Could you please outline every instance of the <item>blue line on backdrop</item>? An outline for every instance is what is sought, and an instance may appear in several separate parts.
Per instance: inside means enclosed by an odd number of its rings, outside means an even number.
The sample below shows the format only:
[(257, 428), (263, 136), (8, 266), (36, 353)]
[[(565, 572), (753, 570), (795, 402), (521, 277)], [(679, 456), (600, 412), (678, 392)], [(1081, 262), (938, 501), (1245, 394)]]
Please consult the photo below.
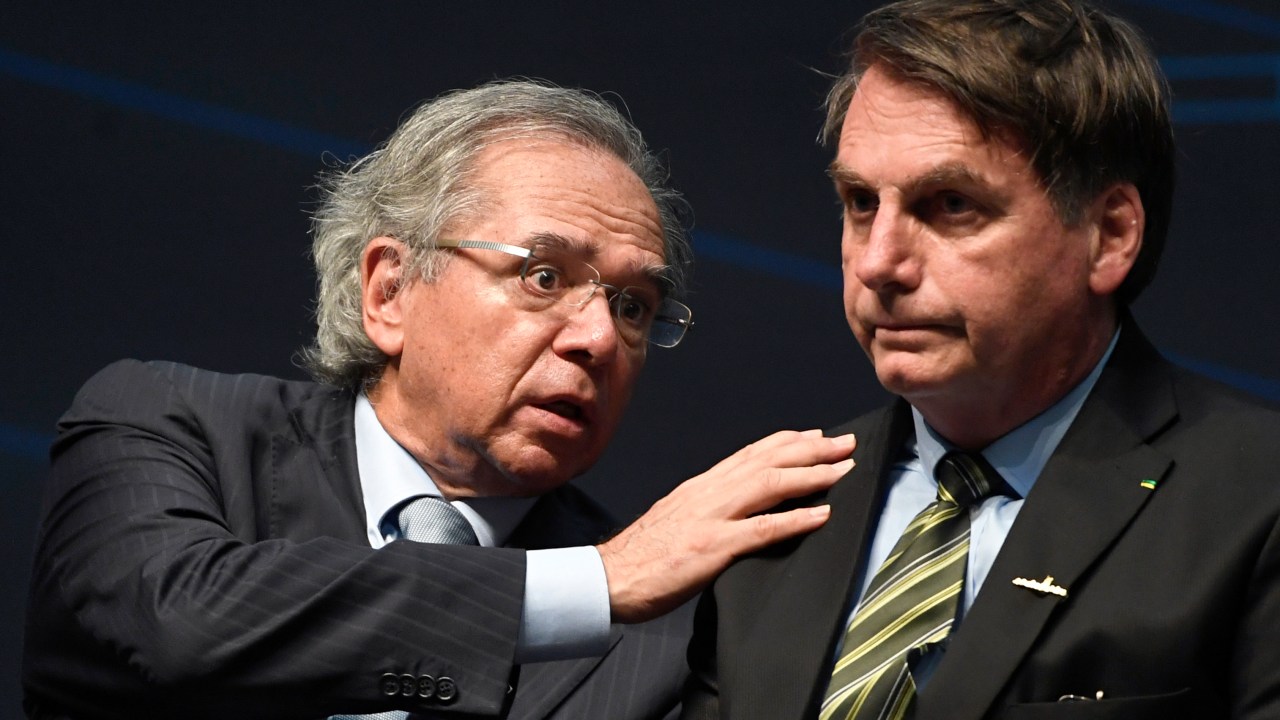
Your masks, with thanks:
[(1241, 389), (1251, 394), (1280, 403), (1280, 380), (1254, 375), (1203, 360), (1178, 354), (1163, 352), (1164, 356), (1172, 362), (1195, 372)]
[(1241, 8), (1204, 0), (1123, 0), (1129, 4), (1147, 6), (1192, 18), (1209, 21), (1222, 26), (1246, 31), (1258, 35), (1280, 39), (1280, 19)]
[[(134, 82), (122, 81), (13, 52), (0, 48), (0, 72), (33, 83), (81, 95), (115, 106), (139, 111), (318, 159), (326, 151), (341, 157), (362, 155), (370, 149), (367, 145), (152, 89)], [(838, 294), (842, 283), (838, 267), (798, 255), (756, 246), (715, 232), (695, 231), (694, 244), (700, 257), (769, 274)], [(1218, 21), (1243, 22), (1252, 30), (1272, 28), (1280, 38), (1280, 22), (1210, 3), (1130, 0)], [(1177, 357), (1176, 362), (1264, 397), (1280, 401), (1280, 382), (1191, 358)], [(42, 459), (46, 456), (52, 436), (0, 423), (0, 454)], [(1265, 112), (1261, 107), (1250, 109), (1245, 101), (1200, 101), (1199, 111), (1196, 103), (1183, 104), (1194, 109), (1188, 114), (1204, 116), (1204, 122), (1254, 121)], [(1176, 59), (1176, 72), (1224, 72), (1215, 60)], [(1245, 72), (1263, 67), (1262, 55), (1242, 65)], [(1242, 117), (1224, 117), (1223, 109), (1242, 113)], [(1279, 119), (1272, 102), (1272, 114), (1266, 119)]]
[(1243, 54), (1239, 55), (1176, 56), (1165, 56), (1160, 58), (1161, 68), (1169, 80), (1233, 78), (1248, 77), (1271, 77), (1280, 76), (1280, 54)]
[(7, 455), (40, 460), (44, 460), (48, 455), (49, 447), (53, 440), (52, 434), (34, 432), (0, 422), (0, 456)]
[(737, 239), (707, 231), (694, 231), (693, 242), (698, 257), (743, 267), (824, 289), (840, 292), (842, 288), (841, 270), (832, 263), (824, 263), (797, 255), (749, 244)]
[(1161, 67), (1170, 81), (1191, 80), (1214, 80), (1230, 78), (1261, 78), (1271, 80), (1272, 91), (1270, 97), (1219, 99), (1191, 98), (1176, 98), (1173, 105), (1175, 122), (1184, 124), (1261, 123), (1280, 121), (1280, 54), (1250, 54), (1246, 55), (1174, 56), (1160, 58)]
[(1280, 103), (1275, 100), (1240, 100), (1186, 100), (1174, 102), (1173, 113), (1176, 122), (1186, 124), (1201, 125), (1224, 124), (1224, 118), (1229, 117), (1232, 124), (1253, 124), (1274, 123), (1280, 120)]
[(327, 150), (340, 158), (363, 155), (370, 149), (363, 144), (238, 111), (156, 90), (141, 84), (119, 80), (76, 68), (53, 63), (0, 48), (0, 71), (32, 83), (85, 96), (119, 107), (151, 114), (212, 131), (258, 142), (311, 157), (318, 157)]

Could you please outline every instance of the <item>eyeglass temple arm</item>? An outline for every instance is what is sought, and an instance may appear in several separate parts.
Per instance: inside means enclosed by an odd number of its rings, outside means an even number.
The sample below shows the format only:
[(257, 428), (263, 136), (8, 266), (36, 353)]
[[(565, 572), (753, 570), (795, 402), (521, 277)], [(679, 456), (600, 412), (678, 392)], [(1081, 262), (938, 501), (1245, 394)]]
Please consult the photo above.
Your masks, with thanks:
[(487, 249), (501, 252), (523, 258), (529, 258), (532, 254), (532, 250), (523, 247), (497, 242), (489, 241), (467, 240), (438, 239), (435, 243), (437, 247), (449, 247), (467, 249)]

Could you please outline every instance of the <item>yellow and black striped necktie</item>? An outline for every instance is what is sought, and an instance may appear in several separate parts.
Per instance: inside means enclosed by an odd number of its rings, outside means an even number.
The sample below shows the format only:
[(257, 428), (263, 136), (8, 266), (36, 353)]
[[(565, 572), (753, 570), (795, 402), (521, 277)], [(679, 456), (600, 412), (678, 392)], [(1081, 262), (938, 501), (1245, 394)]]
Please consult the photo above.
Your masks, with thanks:
[(977, 453), (950, 452), (934, 468), (938, 484), (938, 498), (913, 519), (874, 576), (852, 618), (820, 712), (820, 720), (900, 720), (908, 716), (916, 694), (910, 666), (932, 646), (946, 640), (956, 617), (964, 581), (969, 544), (970, 521), (968, 508), (992, 495), (1011, 493), (999, 474)]

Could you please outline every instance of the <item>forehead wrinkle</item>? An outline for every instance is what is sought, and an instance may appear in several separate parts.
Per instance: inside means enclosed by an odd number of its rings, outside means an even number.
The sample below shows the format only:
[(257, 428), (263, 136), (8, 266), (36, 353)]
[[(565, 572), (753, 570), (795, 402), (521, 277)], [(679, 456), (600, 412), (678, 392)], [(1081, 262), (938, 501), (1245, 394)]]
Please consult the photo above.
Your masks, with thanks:
[(642, 237), (650, 235), (662, 242), (664, 231), (659, 219), (656, 206), (638, 178), (634, 178), (638, 189), (642, 189), (645, 202), (643, 208), (634, 207), (630, 202), (613, 202), (598, 194), (574, 189), (570, 199), (558, 198), (559, 202), (573, 202), (590, 208), (596, 212), (594, 219), (608, 233), (620, 236), (633, 237)]
[[(603, 243), (591, 238), (579, 238), (552, 231), (536, 231), (528, 237), (533, 244), (551, 248), (558, 252), (581, 255), (585, 261), (592, 260), (599, 256)], [(634, 258), (626, 259), (624, 268), (625, 278), (641, 277), (657, 286), (663, 291), (672, 284), (669, 275), (671, 266), (666, 263)]]
[[(560, 252), (578, 254), (587, 259), (593, 259), (599, 256), (606, 244), (594, 238), (570, 236), (559, 232), (543, 230), (533, 232), (528, 236), (532, 243), (553, 249)], [(671, 268), (669, 264), (636, 258), (627, 258), (625, 262), (625, 271), (632, 274), (661, 277)]]

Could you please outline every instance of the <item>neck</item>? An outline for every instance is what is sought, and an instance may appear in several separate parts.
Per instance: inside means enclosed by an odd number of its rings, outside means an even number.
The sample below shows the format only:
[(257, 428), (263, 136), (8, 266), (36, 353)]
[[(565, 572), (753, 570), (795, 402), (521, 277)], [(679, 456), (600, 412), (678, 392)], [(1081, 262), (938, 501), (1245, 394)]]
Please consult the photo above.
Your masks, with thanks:
[(1040, 374), (1021, 378), (1010, 387), (1002, 387), (998, 382), (978, 387), (975, 392), (964, 394), (939, 393), (922, 397), (907, 397), (908, 401), (919, 410), (930, 426), (943, 438), (960, 449), (970, 451), (980, 450), (1052, 407), (1089, 375), (1104, 355), (1117, 327), (1114, 316), (1105, 323), (1098, 324), (1094, 330), (1083, 334), (1081, 342), (1072, 345), (1073, 351), (1054, 362), (1043, 365), (1047, 369)]
[(480, 489), (475, 479), (485, 477), (484, 471), (490, 468), (481, 466), (472, 453), (455, 452), (449, 438), (433, 429), (441, 426), (430, 417), (422, 417), (420, 413), (411, 413), (399, 390), (397, 371), (393, 364), (389, 364), (379, 379), (366, 393), (377, 419), (389, 436), (405, 449), (425, 470), (443, 497), (450, 500), (481, 495)]

